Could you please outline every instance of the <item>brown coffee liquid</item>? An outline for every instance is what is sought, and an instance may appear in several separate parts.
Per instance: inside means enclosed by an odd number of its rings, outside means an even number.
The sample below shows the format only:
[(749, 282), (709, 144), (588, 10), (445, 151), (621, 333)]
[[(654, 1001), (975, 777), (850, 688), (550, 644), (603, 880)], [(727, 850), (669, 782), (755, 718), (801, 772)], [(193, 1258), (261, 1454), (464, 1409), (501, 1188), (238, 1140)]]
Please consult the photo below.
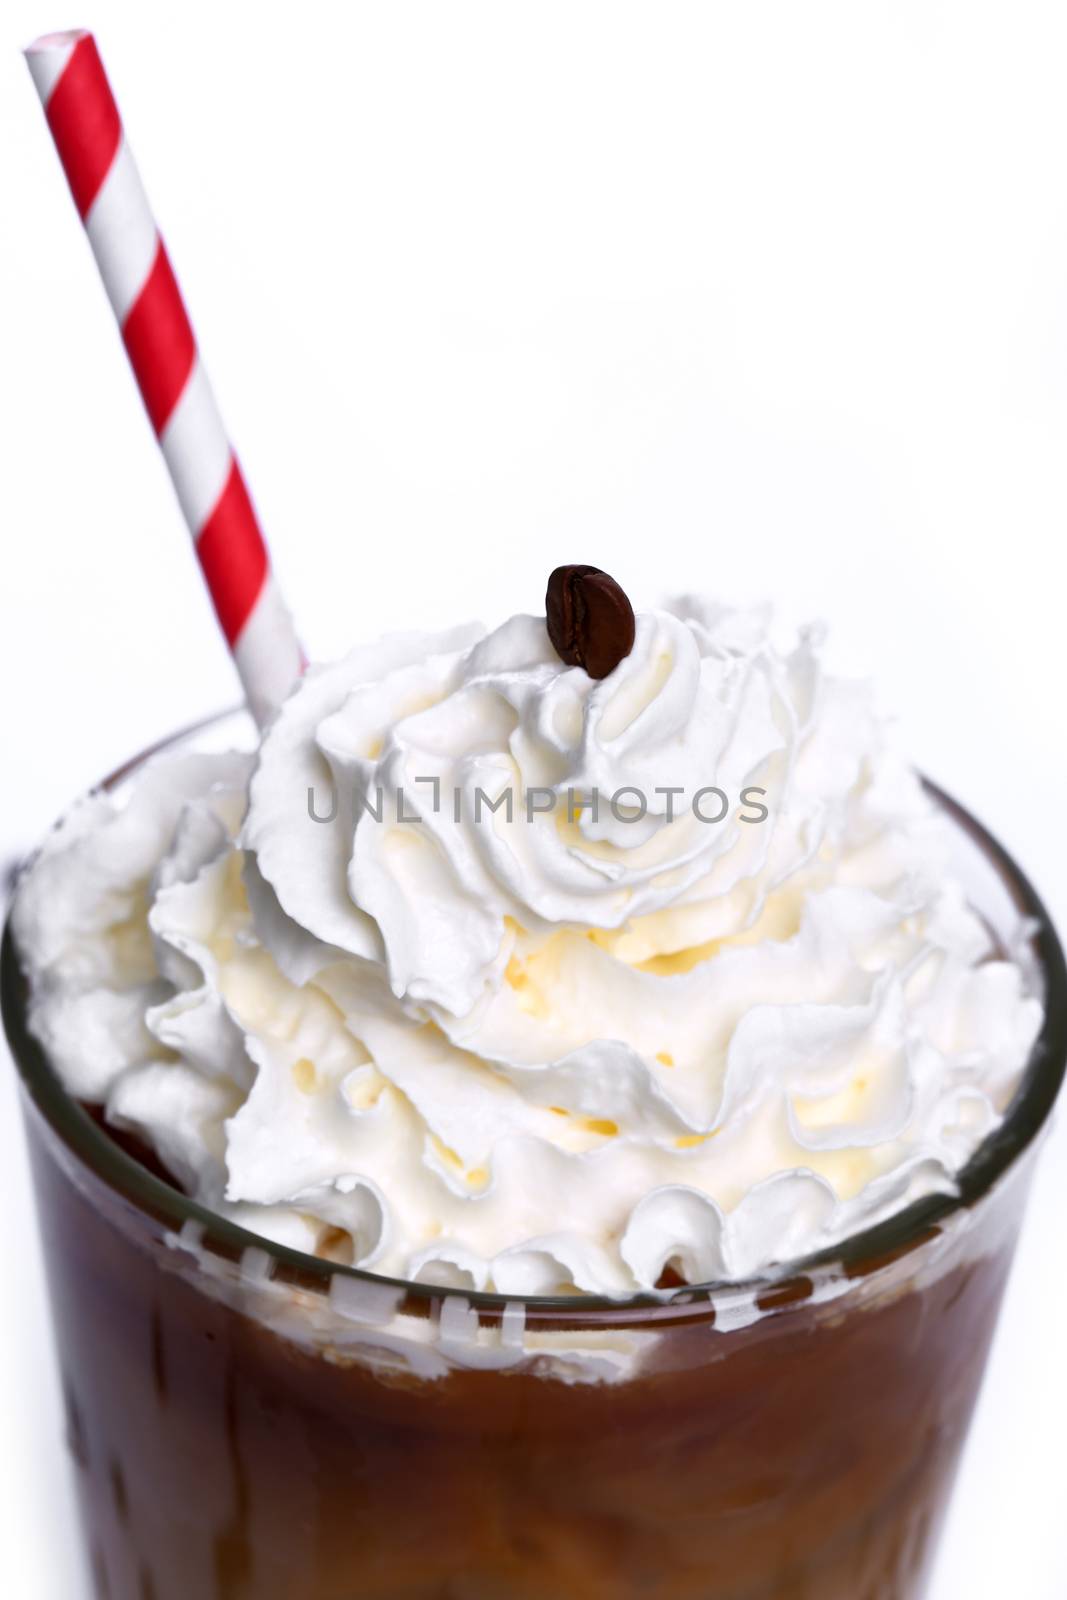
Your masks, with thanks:
[(618, 1383), (570, 1383), (525, 1371), (457, 1370), (437, 1380), (377, 1375), (356, 1363), (341, 1365), (278, 1335), (206, 1293), (175, 1265), (158, 1229), (102, 1184), (56, 1158), (56, 1139), (30, 1110), (30, 1137), (54, 1306), (70, 1443), (100, 1600), (788, 1600), (915, 1600), (922, 1592), (932, 1547), (974, 1401), (1008, 1266), (1009, 1245), (979, 1261), (961, 1261), (934, 1281), (863, 1306), (799, 1302), (733, 1333), (715, 1332), (704, 1311), (662, 1332), (652, 1370)]

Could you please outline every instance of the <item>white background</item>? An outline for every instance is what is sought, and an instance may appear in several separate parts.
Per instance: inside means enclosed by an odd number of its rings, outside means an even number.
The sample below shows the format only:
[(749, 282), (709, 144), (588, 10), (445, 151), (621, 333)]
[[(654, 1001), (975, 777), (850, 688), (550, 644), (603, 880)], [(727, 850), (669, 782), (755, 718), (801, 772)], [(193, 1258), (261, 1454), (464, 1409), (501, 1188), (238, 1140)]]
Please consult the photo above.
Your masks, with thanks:
[[(388, 628), (539, 609), (547, 571), (564, 559), (605, 565), (644, 606), (671, 589), (698, 588), (735, 600), (771, 596), (787, 618), (826, 617), (838, 669), (875, 673), (919, 763), (973, 806), (1015, 852), (1067, 925), (1067, 854), (1063, 839), (1064, 530), (1067, 519), (1067, 13), (1056, 3), (913, 0), (727, 4), (253, 4), (150, 6), (97, 0), (74, 18), (31, 0), (7, 0), (0, 25), (0, 571), (4, 773), (0, 849), (26, 847), (76, 790), (155, 736), (233, 699), (236, 687), (18, 47), (50, 26), (93, 25), (292, 604), (315, 656)], [(1063, 1600), (1067, 1585), (1062, 1498), (1067, 1137), (1062, 1123), (1046, 1158), (935, 1585), (934, 1600)], [(0, 1586), (19, 1600), (70, 1600), (81, 1594), (15, 1094), (5, 1076), (0, 1137), (7, 1231), (0, 1347)]]

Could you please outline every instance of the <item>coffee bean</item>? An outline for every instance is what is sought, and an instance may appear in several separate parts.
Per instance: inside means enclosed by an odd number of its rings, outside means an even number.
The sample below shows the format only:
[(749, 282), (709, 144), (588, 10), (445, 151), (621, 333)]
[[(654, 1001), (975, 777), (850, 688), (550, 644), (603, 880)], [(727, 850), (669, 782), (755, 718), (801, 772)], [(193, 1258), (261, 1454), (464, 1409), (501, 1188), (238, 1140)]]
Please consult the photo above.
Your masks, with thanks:
[(547, 629), (551, 643), (563, 662), (570, 666), (582, 666), (591, 678), (603, 679), (632, 651), (635, 635), (634, 612), (626, 595), (614, 579), (600, 569), (586, 565), (564, 565), (551, 573), (546, 594)]

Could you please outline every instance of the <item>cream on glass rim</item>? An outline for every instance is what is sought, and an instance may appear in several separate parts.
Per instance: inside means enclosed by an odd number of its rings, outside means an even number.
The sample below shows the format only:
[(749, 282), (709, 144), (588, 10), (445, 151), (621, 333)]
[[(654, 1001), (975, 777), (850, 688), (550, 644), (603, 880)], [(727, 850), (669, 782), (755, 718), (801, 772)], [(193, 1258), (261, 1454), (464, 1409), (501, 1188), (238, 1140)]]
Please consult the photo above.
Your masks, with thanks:
[(172, 754), (148, 763), (122, 804), (96, 793), (55, 829), (17, 895), (13, 927), (31, 985), (30, 1023), (71, 1093), (147, 1143), (190, 1196), (267, 1239), (398, 1278), (513, 1295), (630, 1295), (670, 1284), (742, 1279), (848, 1237), (931, 1192), (953, 1193), (956, 1175), (1003, 1116), (1043, 1018), (1018, 964), (999, 950), (946, 866), (946, 823), (889, 742), (867, 686), (824, 674), (817, 627), (780, 651), (767, 615), (692, 598), (633, 617), (622, 590), (595, 567), (553, 573), (545, 616), (386, 638), (306, 675), (250, 754)]

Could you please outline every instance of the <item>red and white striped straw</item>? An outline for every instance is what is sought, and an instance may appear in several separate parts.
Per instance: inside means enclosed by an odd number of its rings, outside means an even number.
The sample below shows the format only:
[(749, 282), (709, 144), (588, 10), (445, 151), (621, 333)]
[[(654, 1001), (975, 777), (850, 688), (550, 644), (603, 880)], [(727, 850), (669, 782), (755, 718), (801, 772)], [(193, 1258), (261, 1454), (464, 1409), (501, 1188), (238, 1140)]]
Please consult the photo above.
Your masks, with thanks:
[(185, 517), (222, 630), (230, 646), (252, 711), (261, 723), (276, 709), (302, 671), (303, 659), (293, 626), (276, 584), (258, 520), (218, 410), (177, 283), (134, 162), (93, 36), (84, 30), (46, 35), (27, 48), (26, 55), (75, 203), (85, 228), (135, 375)]

